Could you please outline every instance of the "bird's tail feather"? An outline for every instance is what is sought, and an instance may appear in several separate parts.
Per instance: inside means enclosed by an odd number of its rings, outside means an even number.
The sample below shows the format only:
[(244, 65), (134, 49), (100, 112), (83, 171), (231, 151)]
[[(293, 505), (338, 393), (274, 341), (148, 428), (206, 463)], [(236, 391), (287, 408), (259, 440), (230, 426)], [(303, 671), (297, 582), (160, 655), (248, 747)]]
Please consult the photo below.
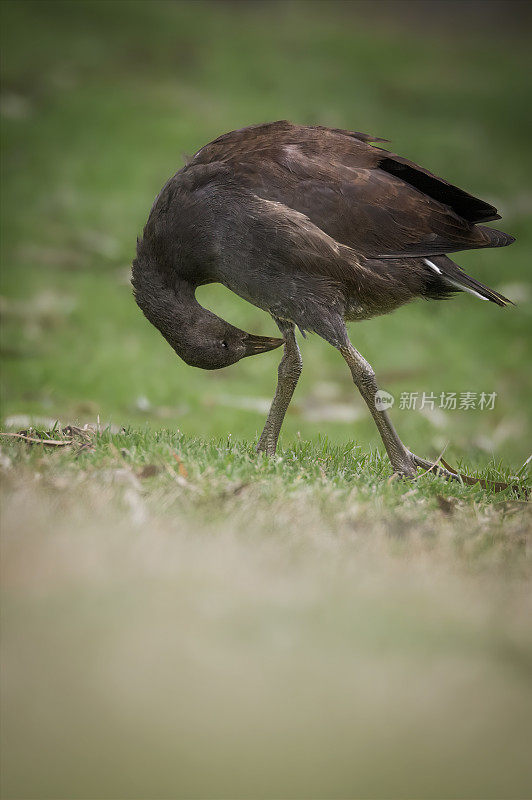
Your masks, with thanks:
[(464, 291), (483, 300), (488, 300), (502, 307), (513, 304), (511, 300), (473, 278), (466, 273), (447, 256), (437, 256), (430, 259), (425, 258), (424, 262), (431, 272), (431, 289), (436, 281), (441, 287), (441, 294), (444, 295), (456, 291)]

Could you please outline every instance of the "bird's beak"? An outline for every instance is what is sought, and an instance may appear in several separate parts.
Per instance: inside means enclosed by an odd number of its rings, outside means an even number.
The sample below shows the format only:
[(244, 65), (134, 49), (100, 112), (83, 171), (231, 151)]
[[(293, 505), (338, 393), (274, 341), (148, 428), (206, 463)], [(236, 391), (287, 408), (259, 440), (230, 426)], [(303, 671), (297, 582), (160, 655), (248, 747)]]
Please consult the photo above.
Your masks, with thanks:
[(284, 339), (259, 336), (248, 333), (244, 339), (244, 346), (246, 351), (244, 357), (266, 352), (277, 348), (284, 344)]

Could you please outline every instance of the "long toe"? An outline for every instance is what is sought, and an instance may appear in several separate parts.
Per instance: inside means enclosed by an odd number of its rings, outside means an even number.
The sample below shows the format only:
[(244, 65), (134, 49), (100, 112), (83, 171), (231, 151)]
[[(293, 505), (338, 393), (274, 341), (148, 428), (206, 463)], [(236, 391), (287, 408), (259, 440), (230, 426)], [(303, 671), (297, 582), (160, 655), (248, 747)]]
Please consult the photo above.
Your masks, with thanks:
[(451, 472), (440, 465), (439, 460), (435, 462), (424, 459), (412, 453), (411, 454), (412, 460), (416, 467), (420, 467), (428, 472), (432, 472), (444, 478), (460, 481), (460, 475)]

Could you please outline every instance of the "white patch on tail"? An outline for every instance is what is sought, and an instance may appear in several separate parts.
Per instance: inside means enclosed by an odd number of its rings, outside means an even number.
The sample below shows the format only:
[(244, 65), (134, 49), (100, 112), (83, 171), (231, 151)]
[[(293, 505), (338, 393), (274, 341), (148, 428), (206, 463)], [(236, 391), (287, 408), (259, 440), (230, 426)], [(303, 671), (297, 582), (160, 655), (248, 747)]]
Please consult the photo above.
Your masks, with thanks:
[(442, 274), (441, 270), (432, 262), (429, 260), (425, 258), (424, 261), (428, 267), (429, 266), (432, 269), (438, 274)]
[(478, 298), (481, 300), (489, 300), (480, 294), (476, 291), (466, 286), (464, 286), (457, 282), (446, 277), (444, 277), (445, 281), (449, 284)]

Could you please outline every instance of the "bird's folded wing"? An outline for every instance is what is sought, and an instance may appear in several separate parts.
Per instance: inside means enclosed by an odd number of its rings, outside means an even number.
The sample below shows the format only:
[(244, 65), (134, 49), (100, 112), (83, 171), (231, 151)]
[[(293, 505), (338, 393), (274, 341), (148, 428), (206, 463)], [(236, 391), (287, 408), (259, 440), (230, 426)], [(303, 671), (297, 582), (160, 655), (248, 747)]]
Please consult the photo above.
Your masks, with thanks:
[(293, 208), (305, 214), (317, 225), (336, 239), (369, 257), (427, 256), (485, 247), (504, 246), (514, 240), (502, 232), (468, 222), (447, 206), (401, 180), (378, 169), (353, 168), (334, 179), (325, 177), (298, 181), (288, 202)]
[[(366, 166), (373, 169), (377, 169), (399, 178), (433, 199), (438, 201), (449, 207), (461, 217), (469, 222), (475, 223), (492, 221), (500, 218), (496, 208), (490, 204), (453, 185), (422, 167), (403, 157), (381, 148), (367, 146), (372, 142), (384, 140), (349, 131), (324, 129), (326, 133), (321, 137), (331, 145), (334, 135), (334, 147), (332, 148), (336, 162), (347, 167), (354, 166)], [(369, 144), (361, 147), (356, 139), (358, 139)], [(314, 147), (314, 152), (318, 155), (318, 149)]]
[[(271, 279), (272, 286), (276, 287), (276, 281), (292, 276), (298, 280), (308, 276), (325, 282), (320, 287), (326, 292), (326, 286), (350, 284), (363, 295), (366, 285), (372, 282), (374, 286), (387, 285), (389, 278), (386, 270), (377, 270), (351, 248), (338, 242), (316, 225), (305, 215), (279, 202), (266, 200), (250, 192), (246, 192), (239, 199), (240, 216), (239, 225), (235, 226), (230, 215), (224, 221), (218, 216), (220, 224), (228, 225), (223, 237), (226, 242), (233, 236), (237, 238), (239, 246), (246, 264), (260, 264), (260, 274)], [(225, 208), (230, 208), (231, 201), (227, 193)]]
[[(476, 225), (458, 214), (452, 207), (400, 177), (377, 166), (348, 166), (339, 160), (335, 151), (327, 155), (306, 154), (297, 145), (290, 145), (277, 161), (262, 161), (259, 175), (245, 165), (234, 165), (245, 183), (262, 197), (279, 201), (304, 214), (316, 225), (338, 241), (369, 257), (427, 256), (463, 250), (507, 245), (514, 240), (508, 235), (488, 227)], [(432, 185), (432, 194), (438, 193)]]
[(227, 134), (204, 148), (193, 158), (195, 162), (205, 163), (216, 158), (228, 165), (239, 182), (266, 199), (278, 201), (306, 215), (312, 222), (338, 241), (369, 257), (427, 256), (470, 249), (508, 245), (514, 239), (503, 232), (474, 224), (498, 218), (496, 209), (404, 158), (369, 144), (374, 138), (361, 133), (318, 127), (301, 127), (283, 121), (244, 129)]

